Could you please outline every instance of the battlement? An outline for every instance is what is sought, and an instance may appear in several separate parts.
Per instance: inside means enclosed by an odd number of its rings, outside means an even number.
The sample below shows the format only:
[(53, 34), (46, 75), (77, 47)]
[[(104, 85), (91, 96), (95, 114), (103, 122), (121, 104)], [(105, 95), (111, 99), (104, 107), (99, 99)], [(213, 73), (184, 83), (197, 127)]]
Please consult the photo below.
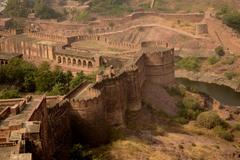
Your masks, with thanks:
[(65, 44), (69, 44), (71, 43), (71, 39), (72, 37), (59, 36), (57, 35), (43, 33), (35, 32), (27, 32), (27, 34), (29, 37), (36, 38), (41, 40), (45, 40), (50, 41), (59, 42)]

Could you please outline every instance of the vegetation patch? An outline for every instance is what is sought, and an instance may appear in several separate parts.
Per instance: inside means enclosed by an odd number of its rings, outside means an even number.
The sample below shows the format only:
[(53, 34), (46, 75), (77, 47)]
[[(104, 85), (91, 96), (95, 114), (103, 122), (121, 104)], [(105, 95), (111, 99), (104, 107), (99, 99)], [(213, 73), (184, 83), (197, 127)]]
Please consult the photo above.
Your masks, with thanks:
[(237, 76), (237, 73), (230, 71), (229, 72), (225, 72), (224, 75), (228, 80), (231, 80)]
[(184, 69), (189, 71), (193, 71), (195, 72), (199, 71), (201, 67), (201, 63), (202, 63), (200, 59), (196, 57), (186, 57), (188, 58), (183, 58), (177, 61), (176, 63), (176, 67), (180, 69)]
[(234, 140), (234, 136), (231, 132), (227, 131), (227, 129), (219, 125), (217, 126), (213, 129), (213, 130), (216, 135), (217, 136), (228, 141), (233, 141)]
[(220, 61), (220, 57), (218, 56), (214, 56), (216, 55), (209, 57), (207, 60), (210, 65), (213, 65)]
[(44, 19), (58, 18), (58, 17), (62, 16), (47, 5), (47, 2), (44, 0), (37, 0), (33, 1), (25, 0), (18, 1), (20, 0), (8, 0), (6, 8), (5, 8), (3, 13), (8, 16), (15, 17), (27, 17), (29, 13), (31, 13), (33, 10), (37, 17)]
[(21, 97), (18, 91), (19, 90), (13, 89), (8, 90), (10, 89), (3, 89), (5, 90), (1, 90), (0, 93), (0, 99), (7, 99), (16, 98), (20, 98)]
[(169, 87), (171, 88), (166, 88), (167, 91), (169, 95), (174, 96), (179, 96), (184, 97), (186, 93), (186, 88), (182, 85), (176, 85), (178, 86)]
[(180, 123), (183, 124), (187, 123), (192, 120), (196, 120), (197, 116), (202, 112), (205, 110), (200, 106), (200, 103), (198, 99), (192, 96), (188, 96), (190, 95), (186, 96), (178, 103), (179, 110), (180, 109), (178, 117), (177, 116), (175, 120)]
[(240, 32), (240, 12), (237, 10), (233, 8), (226, 5), (222, 7), (218, 10), (218, 11), (216, 15), (218, 17), (216, 18), (222, 19), (223, 23), (224, 23), (228, 26), (232, 28), (238, 32)]
[(63, 72), (60, 68), (56, 68), (53, 70), (51, 70), (49, 64), (46, 62), (43, 63), (38, 67), (30, 63), (18, 58), (10, 60), (8, 64), (0, 67), (0, 85), (7, 85), (14, 86), (20, 90), (18, 91), (25, 92), (46, 92), (50, 95), (61, 95), (66, 94), (69, 90), (74, 88), (78, 85), (84, 81), (95, 82), (95, 74), (87, 75), (82, 72), (78, 73), (74, 78), (71, 72)]
[(116, 1), (112, 0), (93, 0), (91, 4), (90, 9), (92, 12), (97, 13), (103, 15), (111, 15), (119, 16), (125, 14), (123, 13), (128, 13), (132, 12), (132, 10), (130, 6), (128, 4), (128, 0), (120, 0)]
[(197, 120), (198, 121), (196, 121), (199, 126), (209, 129), (211, 129), (217, 126), (221, 126), (225, 128), (229, 127), (228, 126), (228, 124), (219, 117), (215, 112), (211, 111), (205, 111), (207, 112), (202, 112), (202, 113), (198, 115)]

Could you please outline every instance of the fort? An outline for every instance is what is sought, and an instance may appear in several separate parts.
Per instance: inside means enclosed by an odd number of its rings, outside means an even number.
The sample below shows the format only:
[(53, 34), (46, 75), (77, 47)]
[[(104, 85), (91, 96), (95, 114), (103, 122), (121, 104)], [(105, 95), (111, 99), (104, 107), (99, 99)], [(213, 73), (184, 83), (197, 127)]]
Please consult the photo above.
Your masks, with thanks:
[[(109, 132), (111, 128), (124, 128), (126, 123), (126, 118), (127, 114), (136, 112), (140, 110), (143, 102), (151, 104), (157, 109), (160, 109), (159, 104), (166, 103), (158, 98), (164, 94), (160, 90), (156, 92), (156, 97), (150, 97), (150, 90), (159, 89), (163, 87), (169, 87), (175, 84), (174, 71), (174, 48), (165, 41), (147, 41), (139, 43), (133, 43), (121, 41), (117, 41), (107, 34), (110, 30), (95, 29), (93, 33), (83, 33), (79, 31), (73, 30), (68, 34), (63, 32), (55, 33), (41, 30), (42, 26), (26, 25), (27, 27), (23, 29), (24, 33), (4, 34), (8, 29), (3, 30), (0, 41), (1, 64), (6, 64), (9, 59), (16, 57), (20, 57), (37, 65), (46, 60), (52, 67), (59, 66), (64, 70), (75, 73), (83, 71), (88, 74), (95, 72), (97, 74), (95, 83), (84, 82), (64, 96), (48, 97), (50, 96), (31, 96), (20, 99), (4, 100), (0, 101), (0, 115), (1, 119), (0, 130), (0, 151), (4, 153), (0, 159), (12, 159), (20, 158), (28, 160), (32, 159), (67, 159), (68, 154), (64, 150), (68, 151), (71, 144), (72, 140), (95, 145), (103, 143), (108, 140)], [(170, 114), (174, 114), (169, 109), (161, 108)]]

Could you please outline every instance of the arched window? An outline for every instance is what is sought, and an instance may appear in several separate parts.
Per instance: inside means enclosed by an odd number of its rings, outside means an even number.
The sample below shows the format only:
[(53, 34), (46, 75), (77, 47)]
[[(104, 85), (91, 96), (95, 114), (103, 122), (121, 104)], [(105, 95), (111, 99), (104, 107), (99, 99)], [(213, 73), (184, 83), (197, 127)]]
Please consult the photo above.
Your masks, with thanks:
[(86, 67), (87, 63), (86, 60), (83, 60), (83, 67)]
[(90, 60), (88, 63), (88, 68), (92, 68), (93, 66), (92, 62)]
[(73, 59), (73, 65), (76, 65), (76, 59)]
[(79, 58), (78, 60), (78, 66), (81, 66), (82, 64), (81, 60)]
[(58, 63), (62, 63), (60, 62), (62, 61), (60, 56), (58, 56), (57, 60), (58, 58)]
[(64, 56), (63, 58), (63, 64), (67, 63), (66, 62), (66, 58)]
[(68, 58), (67, 61), (68, 64), (71, 64), (71, 58)]

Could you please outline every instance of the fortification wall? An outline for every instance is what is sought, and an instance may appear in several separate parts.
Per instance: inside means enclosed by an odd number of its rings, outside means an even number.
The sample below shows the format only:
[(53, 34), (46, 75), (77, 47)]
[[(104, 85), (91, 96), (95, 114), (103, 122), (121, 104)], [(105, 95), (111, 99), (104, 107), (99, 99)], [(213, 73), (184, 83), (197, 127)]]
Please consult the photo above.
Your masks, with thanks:
[[(174, 67), (174, 49), (172, 48), (170, 48), (166, 50), (159, 50), (155, 48), (151, 47), (153, 45), (150, 41), (150, 43), (144, 43), (142, 44), (144, 48), (146, 47), (147, 48), (142, 51), (145, 55), (145, 71), (146, 81), (152, 83), (158, 84), (162, 86), (167, 86), (171, 85), (175, 83), (175, 79), (174, 72), (175, 72)], [(148, 49), (148, 48), (150, 45), (150, 49)]]
[(67, 100), (63, 100), (55, 105), (56, 106), (43, 107), (43, 111), (41, 111), (41, 130), (40, 128), (41, 136), (41, 140), (44, 156), (43, 154), (44, 159), (69, 159), (69, 150), (71, 146), (72, 142), (72, 130), (70, 122), (70, 105)]
[(0, 42), (0, 51), (2, 52), (9, 53), (13, 53), (22, 54), (24, 59), (34, 59), (41, 60), (39, 59), (48, 60), (53, 60), (54, 56), (53, 52), (55, 47), (44, 44), (39, 43), (35, 43), (29, 40), (27, 40), (21, 39), (23, 40), (11, 38), (6, 38)]
[[(170, 48), (166, 50), (161, 51), (157, 50), (148, 50), (139, 55), (134, 61), (130, 62), (121, 70), (119, 74), (109, 78), (103, 79), (95, 84), (91, 87), (82, 93), (82, 96), (76, 98), (72, 98), (70, 102), (72, 103), (73, 109), (77, 111), (79, 116), (80, 117), (89, 123), (97, 125), (96, 122), (105, 122), (109, 126), (124, 126), (125, 122), (125, 113), (128, 111), (136, 111), (141, 109), (141, 94), (142, 86), (146, 83), (155, 83), (161, 86), (168, 86), (174, 84), (174, 50)], [(145, 47), (149, 46), (150, 44)]]
[(73, 42), (74, 38), (75, 37), (58, 36), (60, 35), (49, 34), (37, 32), (27, 32), (27, 35), (30, 37), (42, 40), (44, 40), (58, 42), (66, 44), (70, 44), (72, 40)]
[(133, 43), (123, 42), (118, 42), (114, 41), (111, 39), (109, 37), (96, 34), (92, 34), (90, 35), (81, 35), (76, 37), (78, 38), (75, 38), (75, 41), (92, 40), (100, 41), (106, 43), (110, 46), (118, 48), (122, 48), (129, 49), (137, 50), (141, 48), (141, 45)]

